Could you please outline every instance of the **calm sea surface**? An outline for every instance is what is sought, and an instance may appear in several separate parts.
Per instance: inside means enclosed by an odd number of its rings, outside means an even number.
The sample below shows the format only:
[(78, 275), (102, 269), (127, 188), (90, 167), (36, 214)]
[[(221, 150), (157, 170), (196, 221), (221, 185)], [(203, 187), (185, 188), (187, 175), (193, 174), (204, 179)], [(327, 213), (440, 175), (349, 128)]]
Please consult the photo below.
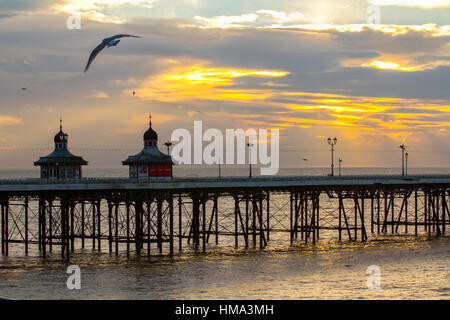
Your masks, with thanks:
[[(450, 237), (433, 238), (392, 235), (372, 239), (364, 243), (337, 242), (325, 234), (317, 245), (294, 244), (275, 238), (266, 249), (235, 250), (230, 241), (220, 241), (220, 246), (210, 246), (207, 253), (198, 253), (188, 248), (182, 253), (178, 253), (173, 257), (143, 257), (121, 255), (117, 257), (106, 252), (98, 253), (89, 249), (79, 250), (72, 257), (70, 263), (61, 261), (58, 250), (45, 260), (34, 254), (24, 258), (22, 247), (14, 249), (10, 257), (0, 257), (0, 296), (16, 299), (450, 299)], [(68, 290), (66, 284), (67, 278), (66, 269), (71, 263), (81, 267), (81, 290)], [(215, 176), (218, 172), (218, 168), (185, 168), (179, 167), (174, 169), (177, 176)], [(346, 168), (342, 173), (347, 175), (362, 174), (398, 174), (399, 169), (379, 168)], [(127, 169), (87, 169), (84, 176), (95, 177), (126, 177)], [(366, 272), (370, 265), (380, 266), (381, 274), (381, 289), (369, 290), (366, 283), (369, 276)], [(281, 170), (280, 175), (327, 175), (328, 168), (294, 168)], [(38, 177), (38, 170), (0, 170), (0, 178)], [(412, 174), (450, 174), (450, 168), (413, 168), (408, 170)], [(222, 175), (246, 175), (248, 168), (222, 168)]]

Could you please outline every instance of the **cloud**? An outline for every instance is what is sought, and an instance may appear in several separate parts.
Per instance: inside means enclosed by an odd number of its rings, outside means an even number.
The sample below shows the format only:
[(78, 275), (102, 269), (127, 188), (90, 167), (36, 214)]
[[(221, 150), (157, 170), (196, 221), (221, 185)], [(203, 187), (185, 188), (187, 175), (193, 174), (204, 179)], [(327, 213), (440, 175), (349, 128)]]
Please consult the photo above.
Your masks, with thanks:
[(22, 123), (22, 119), (16, 117), (10, 116), (4, 116), (0, 115), (0, 125), (8, 125), (6, 126), (20, 124)]
[[(254, 89), (238, 89), (226, 88), (235, 85), (234, 79), (250, 77), (273, 78), (287, 76), (288, 72), (277, 70), (262, 70), (230, 68), (223, 68), (208, 66), (206, 62), (192, 61), (187, 60), (169, 64), (167, 71), (152, 77), (144, 81), (138, 89), (139, 97), (146, 99), (170, 102), (196, 100), (248, 101), (263, 100), (269, 96), (271, 92)], [(159, 63), (165, 63), (163, 60)]]
[(297, 11), (293, 12), (288, 12), (272, 10), (261, 9), (254, 12), (240, 15), (238, 16), (217, 16), (209, 18), (200, 16), (195, 16), (194, 19), (204, 28), (240, 28), (248, 26), (267, 26), (276, 27), (287, 24), (306, 20), (305, 16), (301, 13)]
[(258, 14), (267, 15), (275, 19), (275, 23), (282, 24), (290, 22), (295, 22), (302, 21), (306, 19), (304, 15), (302, 13), (295, 11), (297, 12), (291, 12), (287, 13), (282, 11), (268, 10), (263, 10), (265, 9), (256, 11)]
[(66, 13), (72, 15), (80, 14), (85, 19), (106, 23), (116, 23), (120, 24), (126, 22), (129, 17), (120, 11), (127, 7), (132, 7), (148, 9), (153, 7), (158, 0), (94, 0), (96, 1), (88, 0), (61, 0), (52, 7), (58, 13)]
[(368, 0), (372, 5), (383, 6), (391, 6), (410, 7), (414, 7), (423, 9), (444, 8), (450, 8), (450, 0)]
[(196, 16), (193, 18), (204, 26), (210, 28), (231, 28), (242, 27), (246, 23), (255, 22), (258, 17), (255, 13), (248, 14), (244, 14), (239, 16), (218, 16), (210, 18), (203, 17), (199, 16)]
[(328, 32), (353, 33), (359, 33), (369, 31), (381, 32), (385, 34), (398, 35), (404, 35), (414, 31), (437, 37), (442, 36), (450, 36), (450, 25), (437, 26), (436, 24), (430, 23), (431, 24), (415, 25), (403, 25), (381, 24), (301, 24), (282, 26), (266, 26), (263, 28), (269, 28), (299, 30), (305, 31)]

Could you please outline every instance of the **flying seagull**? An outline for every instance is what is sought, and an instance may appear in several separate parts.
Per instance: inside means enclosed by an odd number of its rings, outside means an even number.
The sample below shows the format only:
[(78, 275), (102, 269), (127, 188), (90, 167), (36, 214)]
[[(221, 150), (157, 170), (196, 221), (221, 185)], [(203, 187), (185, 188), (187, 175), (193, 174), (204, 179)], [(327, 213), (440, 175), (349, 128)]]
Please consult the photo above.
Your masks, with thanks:
[(129, 37), (140, 38), (142, 37), (132, 35), (124, 34), (119, 34), (117, 35), (103, 39), (101, 44), (98, 45), (91, 53), (87, 64), (85, 68), (84, 72), (87, 72), (91, 64), (96, 57), (105, 47), (109, 47), (116, 46), (122, 40), (117, 40), (124, 37)]

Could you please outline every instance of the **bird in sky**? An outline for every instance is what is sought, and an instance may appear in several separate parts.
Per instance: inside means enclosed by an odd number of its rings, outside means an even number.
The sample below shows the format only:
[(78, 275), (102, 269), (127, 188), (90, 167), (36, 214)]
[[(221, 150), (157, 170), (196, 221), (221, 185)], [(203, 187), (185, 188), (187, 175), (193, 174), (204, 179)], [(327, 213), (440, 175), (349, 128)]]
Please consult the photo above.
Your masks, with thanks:
[(24, 91), (28, 88), (23, 87), (22, 90)]
[(134, 90), (132, 94), (134, 95), (132, 96), (135, 96), (136, 92)]
[(91, 64), (97, 56), (105, 47), (109, 47), (116, 46), (122, 40), (119, 40), (120, 38), (127, 37), (142, 38), (139, 36), (137, 36), (125, 34), (119, 34), (108, 38), (103, 39), (101, 43), (91, 52), (89, 59), (85, 68), (84, 72), (87, 72)]
[(301, 159), (304, 161), (308, 161), (309, 160), (305, 158)]

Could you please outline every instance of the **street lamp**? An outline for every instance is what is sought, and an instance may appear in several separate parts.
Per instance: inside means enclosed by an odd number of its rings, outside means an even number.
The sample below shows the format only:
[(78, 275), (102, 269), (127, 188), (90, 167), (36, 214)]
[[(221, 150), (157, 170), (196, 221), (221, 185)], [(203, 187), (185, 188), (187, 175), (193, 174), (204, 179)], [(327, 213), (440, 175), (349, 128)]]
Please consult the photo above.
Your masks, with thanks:
[(341, 166), (342, 160), (343, 159), (339, 158), (339, 176), (341, 176)]
[(331, 176), (334, 176), (334, 146), (335, 146), (337, 142), (337, 138), (334, 138), (333, 140), (330, 138), (328, 138), (328, 142), (331, 147)]
[(405, 174), (405, 149), (408, 147), (403, 144), (400, 146), (399, 147), (401, 148), (402, 152), (402, 176), (406, 175)]
[(407, 177), (408, 174), (408, 152), (406, 152), (405, 155), (405, 173)]
[(172, 146), (172, 142), (168, 141), (169, 142), (164, 143), (167, 148), (167, 154), (170, 155), (170, 147)]
[(252, 176), (252, 168), (251, 151), (251, 147), (252, 147), (255, 145), (251, 143), (247, 143), (247, 145), (249, 152), (249, 178), (253, 177)]

